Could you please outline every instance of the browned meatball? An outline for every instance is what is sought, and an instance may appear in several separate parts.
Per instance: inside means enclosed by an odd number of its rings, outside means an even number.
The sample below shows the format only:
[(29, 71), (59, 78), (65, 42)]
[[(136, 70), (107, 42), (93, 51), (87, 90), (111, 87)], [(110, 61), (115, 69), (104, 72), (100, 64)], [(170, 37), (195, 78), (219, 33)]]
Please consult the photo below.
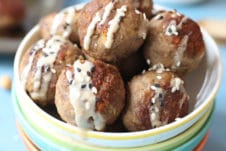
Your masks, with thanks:
[(54, 103), (55, 89), (56, 82), (60, 73), (64, 67), (68, 64), (72, 64), (77, 57), (81, 54), (79, 49), (70, 42), (58, 36), (54, 36), (47, 40), (40, 40), (27, 50), (25, 54), (22, 59), (20, 66), (20, 74), (21, 80), (26, 90), (34, 102), (43, 106)]
[(177, 117), (181, 117), (185, 116), (188, 112), (189, 102), (189, 98), (183, 86), (183, 81), (178, 77), (174, 73), (164, 69), (163, 66), (157, 65), (159, 66), (154, 66), (152, 70), (144, 73), (144, 74), (134, 77), (129, 84), (128, 89), (128, 99), (127, 97), (128, 105), (126, 111), (123, 117), (123, 122), (125, 126), (129, 131), (133, 131), (146, 130), (165, 125), (174, 121)]
[(79, 31), (78, 32), (81, 46), (86, 54), (94, 58), (102, 60), (108, 62), (113, 62), (126, 57), (138, 50), (138, 48), (142, 45), (145, 38), (146, 38), (147, 26), (147, 20), (145, 15), (134, 8), (132, 4), (128, 3), (125, 1), (112, 1), (108, 0), (104, 1), (104, 5), (96, 0), (89, 3), (83, 8), (81, 12), (81, 16), (78, 20)]
[(70, 7), (66, 9), (56, 14), (57, 13), (53, 13), (46, 16), (41, 19), (39, 24), (40, 26), (40, 30), (43, 38), (50, 38), (52, 34), (53, 35), (57, 35), (62, 36), (65, 38), (69, 38), (71, 41), (79, 43), (78, 37), (78, 33), (77, 21), (80, 15), (80, 9), (76, 9), (75, 7)]
[(100, 131), (105, 129), (106, 125), (110, 125), (114, 123), (123, 109), (125, 102), (125, 90), (124, 86), (123, 81), (119, 72), (116, 67), (97, 60), (94, 61), (82, 60), (75, 61), (73, 66), (66, 68), (61, 74), (58, 81), (56, 86), (56, 90), (55, 103), (59, 114), (63, 120), (79, 127), (96, 130)]
[(144, 49), (144, 54), (147, 60), (149, 58), (152, 64), (162, 63), (166, 67), (171, 69), (179, 74), (182, 74), (190, 71), (196, 68), (205, 54), (205, 48), (204, 43), (200, 29), (197, 23), (183, 15), (175, 11), (160, 11), (157, 15), (152, 18), (150, 22), (150, 26), (149, 35), (145, 44)]

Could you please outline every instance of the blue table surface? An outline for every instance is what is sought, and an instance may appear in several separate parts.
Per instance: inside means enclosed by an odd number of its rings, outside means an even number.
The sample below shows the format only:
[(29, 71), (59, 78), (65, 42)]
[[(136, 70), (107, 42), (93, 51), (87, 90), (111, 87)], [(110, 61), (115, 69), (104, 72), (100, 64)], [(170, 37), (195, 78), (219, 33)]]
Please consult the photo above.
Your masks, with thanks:
[[(15, 124), (15, 120), (12, 103), (11, 96), (11, 92), (0, 88), (0, 151), (8, 151), (17, 150), (21, 151), (26, 150), (24, 145), (18, 134), (18, 132)], [(226, 104), (225, 100), (226, 96), (225, 89), (226, 91), (226, 76), (224, 73), (223, 77), (222, 84), (216, 97), (216, 110), (214, 115), (214, 119), (213, 123), (211, 127), (211, 132), (207, 143), (204, 150), (209, 151), (215, 150), (220, 151), (226, 151), (226, 143), (225, 139), (226, 135)], [(159, 4), (167, 7), (174, 8), (192, 18), (195, 20), (201, 19), (210, 18), (226, 19), (226, 10), (225, 8), (226, 4), (226, 0), (208, 0), (202, 3), (194, 5), (176, 5), (162, 4), (158, 3), (158, 0), (154, 0), (155, 4)], [(13, 66), (14, 54), (0, 54), (0, 75), (4, 75), (7, 74), (13, 77)], [(224, 69), (226, 69), (226, 43), (218, 46), (221, 53)], [(75, 1), (77, 0), (66, 0), (64, 7), (70, 4), (75, 3), (81, 2), (84, 0)]]

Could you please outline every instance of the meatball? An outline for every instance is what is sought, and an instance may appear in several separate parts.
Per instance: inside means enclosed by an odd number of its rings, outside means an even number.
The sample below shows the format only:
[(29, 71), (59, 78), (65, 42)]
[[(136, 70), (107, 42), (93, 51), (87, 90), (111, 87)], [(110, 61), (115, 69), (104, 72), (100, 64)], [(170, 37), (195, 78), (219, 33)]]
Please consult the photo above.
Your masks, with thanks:
[(48, 105), (54, 103), (55, 89), (56, 82), (61, 71), (67, 64), (72, 64), (75, 59), (79, 57), (81, 53), (79, 49), (70, 42), (58, 36), (54, 36), (47, 40), (42, 39), (37, 42), (29, 49), (26, 52), (23, 56), (20, 66), (20, 77), (23, 84), (26, 90), (30, 96), (33, 100), (33, 101), (42, 106)]
[(176, 118), (185, 116), (188, 112), (189, 106), (189, 97), (186, 92), (183, 86), (183, 81), (172, 72), (166, 69), (160, 64), (154, 66), (151, 70), (144, 73), (133, 78), (130, 82), (128, 86), (128, 99), (127, 97), (128, 104), (127, 108), (123, 117), (123, 122), (126, 128), (130, 131), (135, 131), (146, 130), (162, 126), (167, 124), (173, 122)]
[(40, 27), (41, 34), (44, 39), (49, 38), (53, 35), (57, 35), (62, 36), (65, 38), (67, 38), (72, 41), (77, 43), (79, 42), (78, 37), (78, 32), (77, 34), (78, 29), (77, 25), (77, 21), (80, 15), (80, 9), (76, 9), (75, 7), (70, 7), (58, 13), (53, 13), (46, 16), (41, 19), (39, 23)]
[(200, 29), (197, 23), (183, 15), (175, 11), (160, 11), (150, 20), (150, 24), (149, 35), (144, 45), (144, 52), (145, 58), (150, 60), (152, 64), (156, 64), (161, 63), (166, 67), (179, 74), (182, 75), (196, 68), (202, 59), (205, 53), (205, 48), (204, 43)]
[(111, 125), (116, 121), (122, 110), (124, 106), (125, 102), (125, 90), (123, 81), (119, 72), (117, 68), (111, 65), (97, 60), (93, 61), (83, 60), (79, 59), (73, 63), (74, 65), (65, 69), (61, 74), (57, 83), (56, 88), (55, 105), (56, 103), (57, 110), (62, 119), (67, 122), (82, 128), (89, 129), (97, 130), (99, 131), (104, 130), (107, 125)]
[(80, 44), (86, 54), (94, 58), (99, 59), (103, 61), (112, 63), (123, 58), (127, 57), (138, 50), (138, 49), (143, 43), (147, 33), (147, 20), (145, 15), (134, 8), (132, 4), (128, 3), (125, 1), (109, 1), (111, 0), (104, 1), (104, 4), (100, 3), (101, 1), (96, 0), (89, 3), (82, 9), (81, 14), (82, 17), (78, 19), (78, 33), (80, 41)]

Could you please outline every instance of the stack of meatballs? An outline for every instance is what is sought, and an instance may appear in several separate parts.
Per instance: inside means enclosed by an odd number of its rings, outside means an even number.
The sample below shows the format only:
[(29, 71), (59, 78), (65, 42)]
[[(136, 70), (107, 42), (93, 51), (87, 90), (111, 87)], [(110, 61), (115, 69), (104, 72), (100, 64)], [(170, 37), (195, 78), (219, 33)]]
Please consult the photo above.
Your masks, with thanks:
[(116, 121), (122, 121), (125, 128), (129, 131), (138, 131), (151, 129), (165, 125), (174, 121), (188, 114), (189, 105), (190, 99), (184, 86), (183, 76), (197, 67), (205, 54), (205, 49), (201, 31), (198, 25), (193, 20), (174, 10), (154, 10), (151, 0), (93, 0), (82, 7), (70, 7), (58, 13), (54, 13), (44, 17), (40, 20), (39, 27), (40, 34), (42, 38), (30, 47), (23, 56), (20, 66), (20, 77), (25, 89), (33, 101), (42, 107), (48, 106), (54, 104), (61, 119), (66, 122), (85, 129), (89, 129), (99, 131), (106, 131), (106, 128), (114, 125)]

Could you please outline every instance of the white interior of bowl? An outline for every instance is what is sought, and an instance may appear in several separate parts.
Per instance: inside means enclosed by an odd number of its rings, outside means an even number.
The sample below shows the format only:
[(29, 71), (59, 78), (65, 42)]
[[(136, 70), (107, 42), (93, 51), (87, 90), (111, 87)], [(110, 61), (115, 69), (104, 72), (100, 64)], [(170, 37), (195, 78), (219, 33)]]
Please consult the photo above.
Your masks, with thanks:
[[(172, 137), (182, 132), (195, 123), (199, 119), (201, 118), (211, 104), (216, 94), (220, 84), (222, 76), (222, 65), (220, 56), (219, 51), (215, 43), (208, 33), (203, 30), (202, 31), (206, 47), (206, 54), (203, 60), (198, 68), (194, 71), (189, 74), (185, 77), (185, 81), (187, 90), (193, 101), (192, 104), (194, 104), (194, 110), (189, 114), (183, 118), (179, 120), (164, 126), (154, 129), (144, 131), (134, 132), (120, 133), (101, 132), (91, 131), (87, 131), (87, 136), (92, 138), (85, 140), (89, 143), (96, 145), (104, 145), (108, 146), (109, 144), (114, 146), (114, 148), (116, 144), (119, 147), (126, 147), (141, 146), (162, 141)], [(24, 89), (19, 78), (19, 64), (22, 57), (25, 51), (35, 42), (40, 38), (39, 27), (37, 26), (30, 31), (24, 39), (19, 47), (18, 51), (15, 58), (14, 67), (14, 80), (16, 86), (16, 90), (22, 97), (27, 99), (23, 100), (37, 110), (38, 110), (41, 115), (45, 116), (48, 120), (52, 121), (58, 125), (70, 131), (77, 132), (81, 130), (79, 128), (65, 123), (49, 115), (40, 108), (29, 98)], [(115, 143), (111, 144), (113, 139)]]

